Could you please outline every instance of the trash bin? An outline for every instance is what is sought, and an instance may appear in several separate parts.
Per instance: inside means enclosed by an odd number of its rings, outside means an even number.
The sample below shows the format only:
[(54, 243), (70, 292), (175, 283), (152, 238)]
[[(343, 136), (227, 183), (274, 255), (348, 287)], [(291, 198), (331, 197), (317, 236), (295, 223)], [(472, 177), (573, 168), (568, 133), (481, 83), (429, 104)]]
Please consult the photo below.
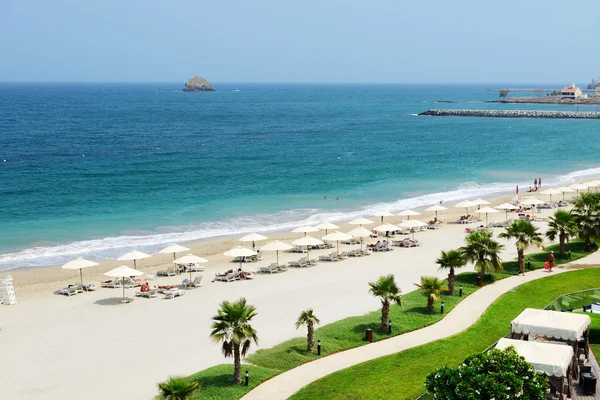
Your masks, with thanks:
[(366, 329), (366, 331), (365, 340), (372, 344), (373, 341), (373, 330), (371, 329)]

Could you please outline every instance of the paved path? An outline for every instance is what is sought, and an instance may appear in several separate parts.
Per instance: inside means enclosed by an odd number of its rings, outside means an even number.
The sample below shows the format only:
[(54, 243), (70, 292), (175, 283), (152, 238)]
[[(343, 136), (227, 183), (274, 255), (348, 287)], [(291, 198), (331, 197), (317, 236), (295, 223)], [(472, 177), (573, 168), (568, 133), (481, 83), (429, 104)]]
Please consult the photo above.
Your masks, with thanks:
[[(549, 276), (549, 273), (542, 270), (529, 272), (524, 276), (515, 276), (504, 279), (482, 288), (461, 301), (447, 316), (438, 322), (422, 329), (328, 356), (318, 360), (307, 363), (274, 377), (258, 386), (241, 399), (245, 400), (264, 400), (286, 399), (310, 383), (335, 372), (370, 360), (396, 353), (457, 334), (473, 325), (493, 302), (506, 292), (524, 283)], [(551, 275), (567, 271), (561, 268), (555, 268)]]

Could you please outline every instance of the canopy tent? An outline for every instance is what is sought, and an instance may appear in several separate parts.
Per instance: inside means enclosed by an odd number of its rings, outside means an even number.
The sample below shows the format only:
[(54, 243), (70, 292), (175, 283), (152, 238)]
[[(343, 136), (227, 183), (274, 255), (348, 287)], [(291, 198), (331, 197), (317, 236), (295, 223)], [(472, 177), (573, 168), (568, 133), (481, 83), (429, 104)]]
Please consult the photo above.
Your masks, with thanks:
[(506, 221), (508, 221), (508, 211), (511, 210), (515, 210), (520, 208), (510, 203), (504, 203), (494, 207), (497, 209), (501, 209), (505, 210), (506, 216)]
[(518, 354), (525, 358), (528, 363), (532, 364), (538, 374), (542, 374), (548, 376), (563, 377), (567, 377), (567, 372), (573, 356), (573, 350), (571, 346), (560, 344), (552, 344), (533, 341), (514, 340), (506, 338), (501, 338), (496, 346), (497, 349), (502, 350), (510, 346), (514, 347)]
[(442, 211), (447, 210), (447, 207), (446, 207), (439, 205), (434, 205), (430, 207), (425, 209), (424, 211), (429, 212), (435, 212), (436, 220), (438, 217), (438, 211)]
[(276, 240), (272, 242), (271, 242), (264, 246), (262, 248), (263, 251), (276, 251), (276, 259), (277, 265), (279, 268), (279, 259), (278, 255), (279, 251), (284, 251), (289, 250), (293, 248), (292, 246), (282, 242)]
[(325, 234), (327, 234), (329, 229), (337, 229), (341, 228), (339, 226), (332, 223), (326, 222), (315, 226), (315, 228), (319, 229), (320, 230), (325, 230)]
[(82, 273), (82, 269), (91, 267), (99, 265), (98, 263), (80, 258), (75, 258), (77, 259), (71, 261), (67, 263), (62, 266), (62, 269), (72, 270), (79, 269), (80, 273), (80, 278), (82, 286), (83, 284)]
[(407, 216), (407, 220), (410, 220), (411, 215), (412, 216), (416, 216), (421, 215), (420, 213), (409, 209), (405, 210), (400, 213), (396, 215), (400, 216)]
[(591, 325), (591, 320), (589, 316), (564, 312), (527, 308), (511, 322), (511, 328), (513, 333), (520, 334), (532, 335), (568, 341), (576, 342)]
[(496, 349), (503, 350), (510, 346), (514, 347), (517, 354), (523, 357), (528, 363), (532, 365), (537, 373), (548, 377), (550, 381), (554, 386), (559, 388), (560, 398), (563, 398), (563, 391), (565, 380), (568, 382), (568, 396), (572, 398), (572, 365), (574, 352), (572, 347), (567, 345), (546, 343), (531, 341), (515, 340), (506, 338), (502, 338), (497, 342)]
[(186, 247), (176, 244), (172, 244), (157, 252), (157, 254), (168, 254), (172, 253), (173, 254), (173, 258), (175, 261), (176, 257), (176, 253), (180, 252), (189, 251), (190, 249)]
[(386, 210), (378, 210), (373, 213), (372, 216), (381, 217), (381, 222), (383, 225), (384, 221), (384, 217), (389, 217), (394, 216), (394, 214)]
[[(591, 322), (590, 317), (586, 315), (546, 310), (527, 308), (511, 322), (511, 338), (516, 339), (533, 336), (543, 337), (556, 340), (565, 341), (573, 347), (575, 356), (578, 352), (579, 340), (583, 335), (584, 341), (584, 349), (585, 357), (589, 359), (589, 333)], [(576, 355), (572, 360), (572, 373), (576, 379), (578, 375)]]

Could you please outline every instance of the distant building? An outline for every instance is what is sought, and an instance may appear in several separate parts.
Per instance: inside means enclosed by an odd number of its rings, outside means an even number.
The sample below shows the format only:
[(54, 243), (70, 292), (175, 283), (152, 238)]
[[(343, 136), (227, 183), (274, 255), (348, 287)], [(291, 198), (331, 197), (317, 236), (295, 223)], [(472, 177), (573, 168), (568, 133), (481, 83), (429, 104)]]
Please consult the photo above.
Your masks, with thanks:
[(582, 96), (582, 92), (580, 88), (578, 87), (573, 83), (569, 86), (567, 86), (562, 89), (561, 93), (561, 97), (565, 98), (576, 99), (580, 98)]

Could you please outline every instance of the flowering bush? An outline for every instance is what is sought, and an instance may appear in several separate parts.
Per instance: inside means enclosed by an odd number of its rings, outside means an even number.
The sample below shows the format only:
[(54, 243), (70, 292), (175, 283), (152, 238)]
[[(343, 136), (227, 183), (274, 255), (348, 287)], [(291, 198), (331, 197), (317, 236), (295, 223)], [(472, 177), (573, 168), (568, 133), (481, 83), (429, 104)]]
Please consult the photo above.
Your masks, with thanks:
[(517, 398), (524, 400), (543, 400), (548, 389), (547, 378), (537, 374), (532, 366), (522, 357), (517, 354), (512, 346), (502, 351), (494, 349), (488, 352), (467, 357), (460, 366), (453, 368), (445, 366), (440, 368), (428, 375), (425, 385), (430, 394), (436, 399), (445, 400), (471, 400), (475, 399), (490, 400), (509, 400)]

